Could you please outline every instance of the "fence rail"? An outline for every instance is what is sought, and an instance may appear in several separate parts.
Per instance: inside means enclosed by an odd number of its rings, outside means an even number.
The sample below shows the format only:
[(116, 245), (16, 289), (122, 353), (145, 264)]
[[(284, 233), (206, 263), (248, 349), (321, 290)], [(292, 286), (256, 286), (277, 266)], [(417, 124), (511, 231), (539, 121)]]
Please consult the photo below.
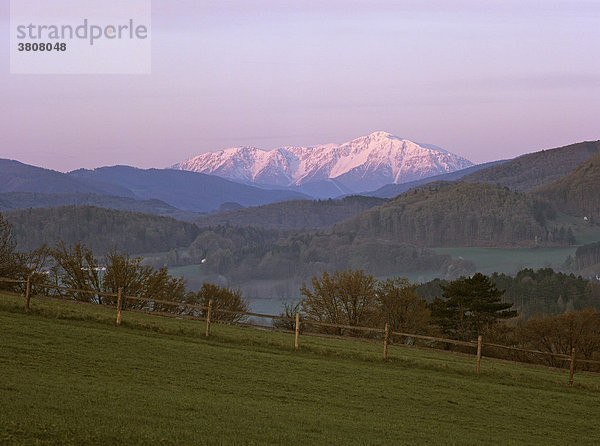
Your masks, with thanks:
[(441, 338), (429, 336), (413, 334), (397, 332), (391, 332), (391, 336), (392, 335), (407, 337), (431, 341), (457, 345), (471, 347), (477, 347), (478, 343), (477, 342), (463, 341), (444, 338)]
[[(545, 352), (537, 350), (530, 350), (509, 346), (502, 345), (500, 344), (486, 343), (486, 347), (493, 347), (500, 348), (527, 353), (538, 354), (556, 357), (562, 359), (569, 360), (570, 356), (565, 354), (550, 352)], [(585, 360), (577, 359), (576, 361), (581, 362)], [(599, 364), (600, 364), (600, 361), (595, 361)]]
[[(212, 322), (224, 322), (212, 317), (213, 313), (221, 313), (272, 319), (294, 323), (295, 329), (291, 330), (240, 321), (225, 321), (229, 324), (258, 328), (287, 333), (295, 334), (294, 347), (298, 351), (301, 326), (313, 326), (383, 334), (383, 358), (388, 359), (388, 344), (391, 336), (397, 336), (473, 348), (476, 349), (476, 373), (480, 372), (480, 361), (483, 356), (483, 347), (490, 348), (497, 348), (537, 355), (551, 356), (566, 361), (570, 361), (569, 376), (569, 385), (572, 385), (575, 365), (577, 363), (600, 365), (600, 361), (576, 358), (574, 347), (570, 355), (532, 350), (492, 343), (483, 343), (481, 335), (477, 341), (465, 341), (408, 333), (390, 331), (387, 323), (384, 328), (358, 326), (338, 324), (301, 318), (298, 312), (295, 318), (282, 316), (214, 308), (212, 299), (208, 306), (123, 295), (121, 287), (116, 294), (90, 290), (69, 288), (57, 285), (43, 284), (33, 284), (30, 276), (25, 280), (12, 279), (0, 277), (0, 282), (20, 284), (26, 284), (25, 296), (25, 311), (29, 313), (31, 297), (77, 303), (91, 303), (87, 302), (46, 296), (32, 295), (31, 290), (32, 285), (42, 288), (114, 298), (118, 300), (116, 305), (101, 303), (93, 304), (107, 308), (117, 309), (117, 325), (121, 324), (123, 311), (163, 316), (173, 318), (201, 321), (206, 322), (206, 337), (210, 336), (210, 326)], [(172, 313), (154, 309), (150, 310), (131, 308), (123, 308), (123, 302), (129, 300), (178, 307), (193, 310), (201, 310), (206, 312), (204, 316), (196, 315)], [(302, 332), (303, 335), (342, 339), (347, 340), (362, 340), (372, 342), (381, 342), (375, 339), (362, 338), (311, 332)]]

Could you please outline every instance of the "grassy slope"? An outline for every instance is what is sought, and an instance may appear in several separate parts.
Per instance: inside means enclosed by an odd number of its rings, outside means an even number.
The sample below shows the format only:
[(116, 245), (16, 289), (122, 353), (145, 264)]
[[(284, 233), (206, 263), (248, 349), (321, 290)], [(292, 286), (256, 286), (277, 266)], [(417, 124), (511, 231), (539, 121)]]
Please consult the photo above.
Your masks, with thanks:
[(566, 387), (566, 373), (483, 360), (481, 377), (473, 374), (473, 358), (392, 346), (390, 362), (380, 361), (380, 345), (301, 337), (302, 352), (293, 353), (291, 335), (214, 325), (214, 336), (207, 340), (201, 336), (204, 324), (125, 313), (126, 326), (113, 327), (113, 311), (73, 305), (34, 301), (34, 315), (20, 314), (21, 299), (0, 297), (0, 362), (3, 371), (0, 386), (0, 444), (219, 444), (223, 443), (412, 444), (416, 443), (477, 444), (487, 443), (594, 444), (600, 431), (600, 422), (594, 415), (600, 408), (600, 377), (577, 375), (575, 388)]

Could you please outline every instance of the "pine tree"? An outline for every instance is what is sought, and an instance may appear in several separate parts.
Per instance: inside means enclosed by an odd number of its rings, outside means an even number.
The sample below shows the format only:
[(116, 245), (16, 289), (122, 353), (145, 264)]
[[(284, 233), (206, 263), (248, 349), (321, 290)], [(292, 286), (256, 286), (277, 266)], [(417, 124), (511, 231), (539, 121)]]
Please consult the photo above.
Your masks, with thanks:
[(437, 299), (431, 304), (432, 315), (445, 333), (453, 337), (465, 340), (471, 340), (485, 329), (490, 327), (500, 320), (515, 317), (517, 312), (510, 309), (514, 304), (501, 302), (501, 298), (505, 291), (497, 289), (487, 276), (477, 272), (472, 278), (462, 278), (451, 282), (446, 286), (441, 286), (443, 299)]

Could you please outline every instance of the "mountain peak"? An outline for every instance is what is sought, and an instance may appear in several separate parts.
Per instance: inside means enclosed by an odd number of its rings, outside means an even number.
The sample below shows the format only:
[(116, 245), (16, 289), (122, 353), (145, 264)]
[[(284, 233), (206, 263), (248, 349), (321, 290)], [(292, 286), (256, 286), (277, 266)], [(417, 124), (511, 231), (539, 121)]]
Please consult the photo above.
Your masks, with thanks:
[(391, 139), (389, 138), (398, 139), (402, 139), (388, 132), (382, 131), (376, 131), (366, 136), (370, 137), (368, 138), (377, 139), (384, 139), (386, 138)]
[(221, 176), (236, 181), (282, 187), (302, 187), (309, 184), (326, 182), (330, 187), (333, 180), (337, 186), (356, 193), (368, 190), (373, 190), (386, 184), (407, 182), (426, 177), (456, 171), (473, 165), (470, 161), (435, 146), (421, 144), (398, 137), (384, 131), (377, 131), (341, 144), (329, 144), (310, 147), (296, 147), (288, 146), (268, 151), (249, 147), (228, 149), (217, 152), (205, 153), (173, 166), (174, 169), (187, 170)]

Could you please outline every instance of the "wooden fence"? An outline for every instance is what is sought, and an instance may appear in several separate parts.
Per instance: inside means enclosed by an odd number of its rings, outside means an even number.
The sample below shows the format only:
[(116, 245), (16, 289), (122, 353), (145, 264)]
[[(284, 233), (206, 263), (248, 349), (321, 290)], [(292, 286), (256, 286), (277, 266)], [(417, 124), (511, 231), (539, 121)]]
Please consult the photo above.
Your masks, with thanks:
[[(271, 326), (228, 320), (226, 324), (231, 324), (266, 329), (294, 334), (294, 345), (295, 351), (299, 349), (300, 334), (311, 336), (330, 337), (346, 340), (366, 340), (372, 342), (383, 342), (383, 358), (388, 360), (388, 346), (392, 336), (428, 341), (432, 343), (437, 343), (472, 348), (475, 354), (475, 365), (476, 373), (480, 374), (480, 365), (484, 346), (482, 335), (478, 336), (477, 341), (465, 341), (408, 333), (390, 331), (388, 322), (383, 328), (367, 327), (337, 324), (312, 320), (303, 320), (298, 312), (293, 319), (285, 316), (227, 310), (213, 307), (213, 300), (209, 301), (208, 306), (136, 297), (123, 295), (123, 289), (119, 288), (117, 293), (106, 293), (90, 290), (68, 288), (56, 285), (42, 284), (35, 284), (37, 287), (75, 293), (88, 294), (116, 299), (116, 305), (102, 304), (92, 304), (116, 310), (116, 325), (122, 325), (122, 313), (126, 311), (201, 321), (206, 323), (205, 337), (209, 337), (212, 323), (223, 323), (213, 314), (218, 313), (247, 316), (286, 321), (294, 324), (294, 330), (279, 329)], [(485, 346), (536, 355), (547, 355), (569, 363), (569, 385), (572, 386), (576, 363), (595, 364), (600, 365), (600, 361), (587, 360), (576, 358), (574, 347), (569, 355), (531, 350), (491, 343), (486, 343)], [(143, 310), (123, 307), (125, 301), (133, 301), (205, 311), (205, 317), (150, 310)], [(312, 326), (356, 331), (381, 335), (381, 341), (371, 338), (352, 337), (339, 335), (328, 335), (316, 332), (306, 332), (301, 330), (302, 326)], [(24, 302), (25, 313), (30, 313), (30, 302), (32, 297), (49, 299), (48, 296), (32, 296), (32, 278), (28, 276), (27, 280), (19, 280), (0, 277), (0, 282), (25, 285)], [(64, 302), (83, 303), (79, 301), (61, 298)], [(522, 361), (515, 362), (527, 363)]]

